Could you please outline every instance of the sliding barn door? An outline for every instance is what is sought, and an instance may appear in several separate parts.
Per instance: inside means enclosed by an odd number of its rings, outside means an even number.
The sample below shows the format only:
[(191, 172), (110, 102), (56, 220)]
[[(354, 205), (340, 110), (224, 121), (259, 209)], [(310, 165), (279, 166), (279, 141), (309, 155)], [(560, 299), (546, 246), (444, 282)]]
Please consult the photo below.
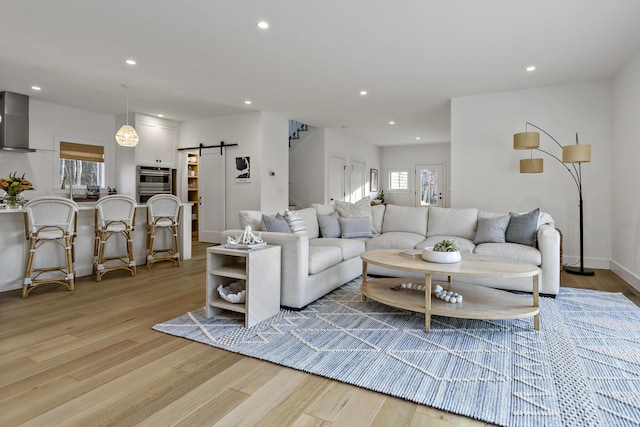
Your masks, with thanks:
[(202, 150), (199, 167), (199, 203), (199, 241), (204, 242), (217, 243), (221, 243), (221, 232), (225, 230), (226, 225), (225, 216), (225, 154), (221, 155), (219, 150), (213, 149)]

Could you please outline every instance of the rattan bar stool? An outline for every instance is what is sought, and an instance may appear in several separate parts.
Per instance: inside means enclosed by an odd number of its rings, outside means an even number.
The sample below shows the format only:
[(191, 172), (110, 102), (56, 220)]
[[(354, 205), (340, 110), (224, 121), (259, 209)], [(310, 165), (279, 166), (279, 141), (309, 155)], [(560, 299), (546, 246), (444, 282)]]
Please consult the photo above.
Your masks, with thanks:
[[(132, 236), (134, 228), (137, 203), (134, 198), (124, 195), (109, 195), (101, 198), (96, 202), (95, 219), (94, 271), (96, 275), (96, 281), (101, 281), (103, 275), (111, 270), (124, 269), (130, 271), (135, 278), (137, 271), (133, 251)], [(112, 255), (107, 254), (107, 243), (111, 238), (116, 245), (118, 236), (123, 237), (126, 248), (111, 248)]]
[[(33, 289), (42, 283), (55, 283), (65, 285), (69, 291), (74, 290), (74, 271), (73, 267), (74, 257), (73, 244), (77, 230), (78, 206), (74, 201), (62, 197), (46, 196), (33, 199), (24, 206), (25, 213), (24, 218), (26, 239), (30, 242), (23, 284), (22, 297), (26, 298)], [(47, 256), (55, 264), (54, 258), (58, 261), (58, 265), (34, 268), (36, 252), (48, 243), (54, 243), (64, 249), (63, 256), (64, 260), (60, 261), (59, 256), (48, 251)]]
[[(147, 204), (147, 258), (146, 265), (148, 270), (153, 263), (161, 261), (171, 261), (180, 267), (180, 256), (178, 242), (178, 231), (181, 215), (181, 201), (177, 196), (166, 194), (157, 194), (148, 199)], [(161, 230), (165, 230), (169, 240), (164, 242), (164, 246), (173, 246), (160, 249), (154, 249), (156, 238)]]

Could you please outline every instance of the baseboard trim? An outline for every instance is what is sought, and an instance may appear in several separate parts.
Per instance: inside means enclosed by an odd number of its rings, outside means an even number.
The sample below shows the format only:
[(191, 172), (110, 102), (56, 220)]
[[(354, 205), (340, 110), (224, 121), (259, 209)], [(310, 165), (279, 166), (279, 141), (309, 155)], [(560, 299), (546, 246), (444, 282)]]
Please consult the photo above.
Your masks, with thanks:
[(610, 270), (618, 276), (636, 290), (640, 292), (640, 277), (639, 277), (633, 273), (617, 263), (611, 259), (610, 264)]

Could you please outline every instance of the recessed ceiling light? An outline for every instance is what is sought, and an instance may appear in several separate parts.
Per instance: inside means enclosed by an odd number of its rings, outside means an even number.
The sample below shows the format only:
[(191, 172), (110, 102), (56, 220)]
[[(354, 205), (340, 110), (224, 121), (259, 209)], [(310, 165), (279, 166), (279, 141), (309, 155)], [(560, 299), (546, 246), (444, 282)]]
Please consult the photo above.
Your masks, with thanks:
[(156, 116), (161, 118), (165, 116), (162, 114), (156, 114), (158, 115)]
[(395, 123), (395, 121), (389, 121), (390, 126), (391, 125), (394, 125)]
[(366, 90), (362, 90), (361, 92), (360, 90), (360, 95), (364, 96), (367, 95), (368, 92)]
[(258, 28), (264, 30), (269, 28), (269, 23), (265, 21), (259, 21), (257, 24)]
[(250, 100), (246, 100), (243, 102), (247, 105), (251, 105), (252, 103), (252, 101)]
[(37, 86), (32, 86), (32, 88), (31, 86), (32, 90), (39, 91), (41, 90), (41, 87)]
[(132, 59), (127, 59), (126, 62), (129, 65), (136, 65), (136, 61)]
[(536, 70), (536, 67), (532, 65), (530, 67), (529, 65), (526, 69), (527, 72), (532, 72)]
[(416, 136), (416, 140), (420, 140), (422, 138), (418, 136), (417, 138)]

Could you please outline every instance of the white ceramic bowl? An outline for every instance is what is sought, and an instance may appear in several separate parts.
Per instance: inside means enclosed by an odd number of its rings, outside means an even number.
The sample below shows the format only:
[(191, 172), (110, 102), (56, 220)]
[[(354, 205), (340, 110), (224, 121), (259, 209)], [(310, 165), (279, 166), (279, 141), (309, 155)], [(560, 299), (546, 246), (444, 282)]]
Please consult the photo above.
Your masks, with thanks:
[(421, 255), (422, 259), (428, 262), (439, 263), (455, 263), (461, 261), (461, 255), (459, 251), (453, 252), (438, 252), (433, 250), (433, 246), (424, 248)]

